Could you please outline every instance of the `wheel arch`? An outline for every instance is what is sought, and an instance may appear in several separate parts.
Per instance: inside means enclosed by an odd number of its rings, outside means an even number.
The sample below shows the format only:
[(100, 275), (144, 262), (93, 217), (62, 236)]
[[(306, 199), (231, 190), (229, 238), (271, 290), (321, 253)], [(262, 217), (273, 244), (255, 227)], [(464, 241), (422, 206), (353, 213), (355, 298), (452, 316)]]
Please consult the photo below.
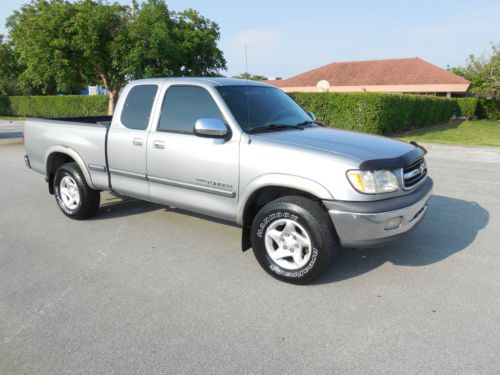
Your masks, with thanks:
[(314, 181), (301, 177), (289, 175), (264, 175), (254, 180), (246, 187), (241, 195), (240, 201), (238, 207), (236, 220), (238, 224), (242, 226), (242, 250), (245, 251), (251, 247), (250, 228), (253, 218), (259, 209), (269, 202), (283, 196), (294, 195), (303, 196), (312, 200), (323, 206), (322, 201), (326, 199), (333, 199), (331, 193), (322, 185)]
[(46, 152), (45, 159), (45, 165), (46, 177), (49, 187), (49, 192), (53, 195), (53, 180), (57, 170), (61, 165), (72, 162), (76, 162), (90, 188), (96, 189), (92, 182), (90, 174), (81, 156), (74, 150), (66, 146), (57, 145), (52, 147)]

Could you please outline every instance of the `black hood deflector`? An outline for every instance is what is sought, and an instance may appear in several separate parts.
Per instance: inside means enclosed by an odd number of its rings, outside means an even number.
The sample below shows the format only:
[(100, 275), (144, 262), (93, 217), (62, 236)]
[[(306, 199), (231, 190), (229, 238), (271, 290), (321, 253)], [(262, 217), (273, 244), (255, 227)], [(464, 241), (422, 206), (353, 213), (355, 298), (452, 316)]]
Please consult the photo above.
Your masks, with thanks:
[(425, 155), (427, 151), (421, 146), (414, 142), (410, 142), (416, 147), (414, 149), (407, 153), (398, 157), (392, 158), (378, 159), (368, 160), (360, 164), (360, 170), (379, 170), (401, 168), (407, 167)]

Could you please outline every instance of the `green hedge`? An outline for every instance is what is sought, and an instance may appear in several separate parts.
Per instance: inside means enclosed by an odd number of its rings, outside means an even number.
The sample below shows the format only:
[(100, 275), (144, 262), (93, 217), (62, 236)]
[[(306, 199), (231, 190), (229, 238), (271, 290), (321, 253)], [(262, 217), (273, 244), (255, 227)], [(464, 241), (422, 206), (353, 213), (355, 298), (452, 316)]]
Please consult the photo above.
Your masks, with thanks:
[(473, 98), (464, 98), (450, 99), (431, 96), (399, 94), (367, 93), (290, 93), (291, 97), (306, 110), (315, 113), (320, 122), (339, 128), (378, 134), (392, 134), (412, 127), (429, 125), (449, 120), (453, 115), (460, 116), (473, 117), (476, 111), (477, 99)]
[(108, 107), (108, 97), (105, 95), (96, 95), (92, 96), (86, 95), (67, 95), (63, 96), (22, 96), (0, 97), (0, 116), (51, 117), (91, 116), (107, 115)]
[(472, 119), (476, 114), (479, 99), (475, 98), (457, 98), (455, 99), (450, 99), (456, 101), (458, 105), (459, 109), (459, 111), (457, 115), (466, 117), (470, 119)]
[[(399, 94), (367, 93), (290, 93), (289, 95), (305, 109), (315, 113), (319, 121), (335, 127), (377, 134), (392, 134), (413, 127), (425, 126), (449, 120), (453, 115), (471, 118), (475, 116), (492, 120), (500, 120), (500, 101), (472, 98), (458, 98), (450, 99), (431, 96)], [(65, 96), (24, 96), (0, 97), (0, 116), (57, 117), (86, 116), (107, 115), (108, 97), (104, 95), (89, 96), (73, 95)]]

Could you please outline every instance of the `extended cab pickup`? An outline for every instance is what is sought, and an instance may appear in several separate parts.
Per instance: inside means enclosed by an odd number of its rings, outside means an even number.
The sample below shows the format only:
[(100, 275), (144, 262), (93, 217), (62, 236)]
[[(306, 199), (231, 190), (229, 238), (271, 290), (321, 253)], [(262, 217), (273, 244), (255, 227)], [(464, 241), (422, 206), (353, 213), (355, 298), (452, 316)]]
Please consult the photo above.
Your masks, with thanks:
[(85, 219), (97, 213), (101, 191), (106, 190), (183, 209), (236, 223), (242, 227), (242, 250), (252, 248), (258, 261), (267, 272), (278, 279), (294, 283), (307, 283), (324, 271), (340, 247), (369, 247), (383, 244), (408, 232), (423, 219), (434, 184), (427, 174), (424, 149), (418, 146), (382, 137), (323, 127), (317, 123), (313, 114), (304, 112), (285, 92), (264, 83), (218, 78), (168, 78), (140, 80), (129, 83), (121, 94), (113, 117), (27, 120), (25, 128), (25, 160), (28, 167), (45, 175), (50, 190), (64, 214), (73, 219)]

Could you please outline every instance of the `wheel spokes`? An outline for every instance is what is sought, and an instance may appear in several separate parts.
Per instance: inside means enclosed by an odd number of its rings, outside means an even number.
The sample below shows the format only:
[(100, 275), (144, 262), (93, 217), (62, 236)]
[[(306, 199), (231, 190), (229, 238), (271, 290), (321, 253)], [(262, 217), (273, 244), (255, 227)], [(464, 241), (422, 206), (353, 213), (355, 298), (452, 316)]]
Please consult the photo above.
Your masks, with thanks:
[(293, 259), (294, 263), (298, 266), (302, 266), (304, 264), (302, 264), (304, 260), (302, 252), (302, 248), (296, 248), (293, 253)]
[(295, 227), (294, 223), (290, 220), (287, 220), (285, 227), (283, 231), (284, 232), (289, 234), (293, 232), (295, 232)]
[(273, 239), (271, 240), (275, 241), (279, 246), (281, 239), (282, 234), (284, 233), (276, 229), (271, 229), (273, 230), (268, 231), (267, 235), (268, 235)]
[(310, 258), (311, 254), (311, 241), (305, 229), (297, 222), (291, 219), (285, 218), (274, 221), (268, 228), (265, 235), (265, 244), (268, 254), (276, 264), (286, 269), (298, 269), (306, 265)]
[(310, 245), (310, 241), (305, 237), (303, 235), (296, 232), (294, 232), (293, 235), (299, 243), (301, 247), (309, 247)]
[(278, 248), (277, 250), (272, 253), (271, 252), (271, 257), (275, 260), (280, 260), (287, 257), (290, 257), (291, 255), (290, 251), (285, 250), (281, 248)]
[(68, 199), (70, 198), (69, 195), (68, 189), (65, 187), (61, 187), (60, 191), (61, 195), (63, 195)]
[(69, 176), (65, 176), (61, 181), (59, 187), (60, 198), (66, 207), (70, 209), (73, 209), (77, 207), (80, 201), (80, 197), (78, 188), (73, 178)]

